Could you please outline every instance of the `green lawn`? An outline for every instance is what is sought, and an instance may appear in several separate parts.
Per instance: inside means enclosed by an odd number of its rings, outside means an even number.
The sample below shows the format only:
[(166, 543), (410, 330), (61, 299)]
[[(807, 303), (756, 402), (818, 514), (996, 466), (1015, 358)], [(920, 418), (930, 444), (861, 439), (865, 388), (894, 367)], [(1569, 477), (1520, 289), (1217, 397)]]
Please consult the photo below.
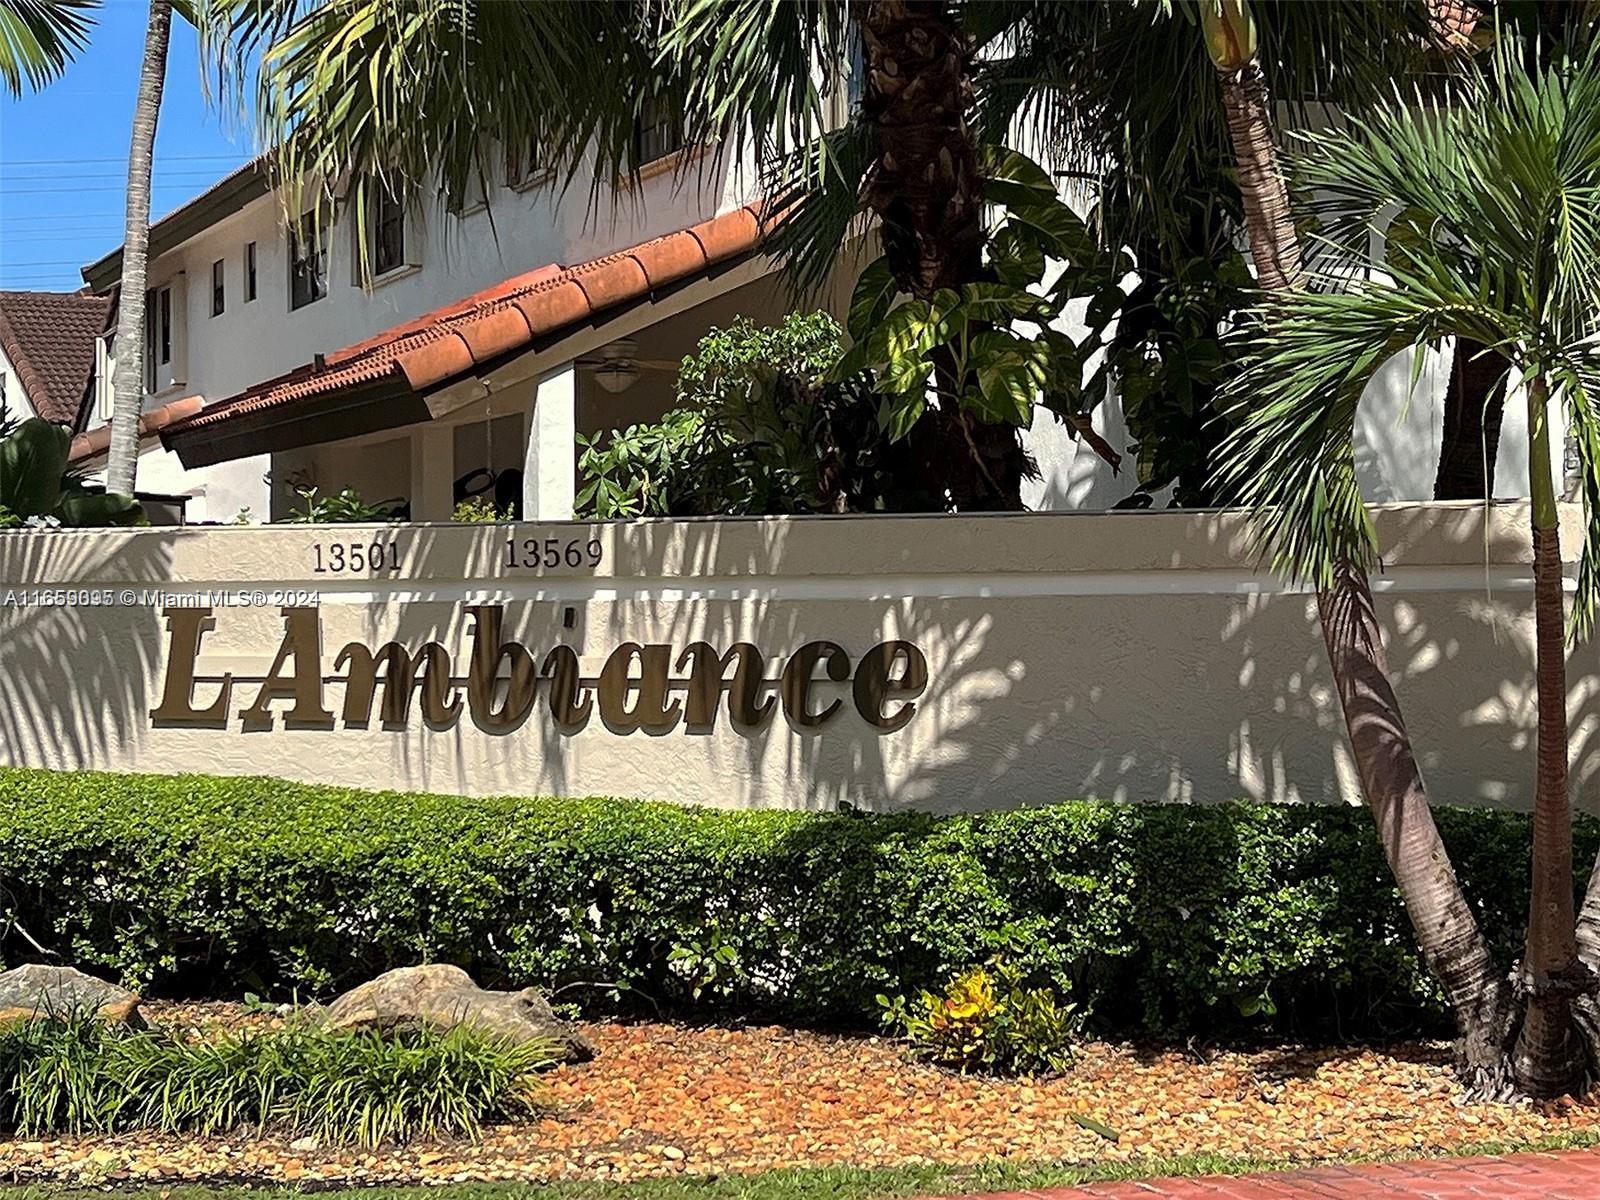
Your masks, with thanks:
[[(1081, 1166), (1050, 1164), (993, 1164), (970, 1167), (929, 1166), (882, 1169), (838, 1168), (775, 1171), (755, 1175), (641, 1180), (633, 1183), (575, 1182), (552, 1184), (449, 1184), (437, 1186), (382, 1186), (338, 1190), (357, 1193), (351, 1200), (868, 1200), (1063, 1187), (1092, 1182), (1173, 1175), (1238, 1174), (1288, 1169), (1293, 1163), (1200, 1155)], [(132, 1200), (298, 1200), (308, 1193), (288, 1186), (200, 1185), (145, 1186), (126, 1189), (31, 1185), (0, 1187), (0, 1200), (103, 1200), (109, 1194)], [(1597, 1144), (1596, 1135), (1574, 1135), (1525, 1145), (1482, 1145), (1447, 1153), (1470, 1155), (1581, 1148)]]
[[(1039, 1164), (997, 1164), (967, 1168), (931, 1166), (882, 1169), (832, 1168), (775, 1171), (754, 1175), (640, 1180), (632, 1183), (574, 1182), (544, 1185), (484, 1183), (354, 1189), (360, 1200), (867, 1200), (1067, 1186), (1087, 1182), (1178, 1174), (1237, 1173), (1281, 1168), (1282, 1164), (1205, 1156), (1082, 1166)], [(131, 1200), (298, 1200), (306, 1194), (289, 1187), (169, 1185), (140, 1187), (120, 1193)], [(35, 1185), (0, 1189), (0, 1200), (106, 1200), (106, 1188)]]

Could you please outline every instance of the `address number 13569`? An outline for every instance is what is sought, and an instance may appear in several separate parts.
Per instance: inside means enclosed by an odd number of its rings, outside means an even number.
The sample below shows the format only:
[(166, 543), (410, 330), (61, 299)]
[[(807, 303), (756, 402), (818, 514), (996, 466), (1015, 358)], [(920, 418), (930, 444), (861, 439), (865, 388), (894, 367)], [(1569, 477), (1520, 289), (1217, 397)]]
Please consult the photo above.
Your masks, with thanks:
[(600, 565), (603, 555), (602, 543), (597, 539), (546, 537), (531, 537), (523, 538), (509, 537), (505, 544), (505, 565), (512, 569), (555, 569), (563, 566), (576, 569), (586, 565), (592, 568)]

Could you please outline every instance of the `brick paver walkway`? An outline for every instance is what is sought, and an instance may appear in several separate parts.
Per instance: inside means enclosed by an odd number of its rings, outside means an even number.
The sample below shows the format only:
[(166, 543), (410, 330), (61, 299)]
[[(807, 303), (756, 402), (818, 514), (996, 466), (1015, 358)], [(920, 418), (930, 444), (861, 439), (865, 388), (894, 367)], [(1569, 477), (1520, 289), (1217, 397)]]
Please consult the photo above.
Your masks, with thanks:
[(1600, 1151), (1574, 1151), (1368, 1165), (1338, 1166), (1236, 1177), (1215, 1176), (1091, 1184), (1080, 1187), (991, 1194), (981, 1200), (1264, 1200), (1533, 1200), (1600, 1200)]

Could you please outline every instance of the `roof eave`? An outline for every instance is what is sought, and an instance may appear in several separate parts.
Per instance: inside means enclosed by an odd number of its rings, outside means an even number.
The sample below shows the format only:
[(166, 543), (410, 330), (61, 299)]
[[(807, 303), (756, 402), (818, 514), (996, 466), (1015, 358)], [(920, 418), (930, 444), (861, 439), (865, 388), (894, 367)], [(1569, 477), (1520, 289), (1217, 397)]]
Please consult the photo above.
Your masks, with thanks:
[[(201, 233), (219, 221), (241, 210), (251, 202), (270, 193), (271, 188), (265, 163), (258, 159), (199, 196), (176, 209), (150, 226), (148, 258), (153, 260)], [(119, 246), (97, 261), (82, 268), (81, 274), (87, 285), (95, 292), (105, 292), (119, 283), (122, 271), (123, 248)]]

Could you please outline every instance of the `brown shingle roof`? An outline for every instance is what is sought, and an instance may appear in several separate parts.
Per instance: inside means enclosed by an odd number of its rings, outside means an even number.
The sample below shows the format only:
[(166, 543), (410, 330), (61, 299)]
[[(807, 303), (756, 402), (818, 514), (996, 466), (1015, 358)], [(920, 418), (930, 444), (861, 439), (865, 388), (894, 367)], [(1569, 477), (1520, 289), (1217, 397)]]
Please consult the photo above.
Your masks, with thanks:
[(649, 296), (652, 292), (760, 247), (767, 231), (756, 206), (746, 206), (612, 255), (573, 266), (547, 265), (502, 282), (214, 404), (163, 431), (163, 439), (213, 426), (249, 414), (299, 401), (326, 396), (386, 378), (402, 383), (417, 393), (431, 389), (482, 364), (592, 318), (597, 312)]
[(0, 290), (0, 345), (21, 379), (27, 395), (39, 416), (78, 428), (95, 362), (96, 338), (105, 330), (112, 303), (110, 296), (97, 296), (83, 292), (62, 293)]

